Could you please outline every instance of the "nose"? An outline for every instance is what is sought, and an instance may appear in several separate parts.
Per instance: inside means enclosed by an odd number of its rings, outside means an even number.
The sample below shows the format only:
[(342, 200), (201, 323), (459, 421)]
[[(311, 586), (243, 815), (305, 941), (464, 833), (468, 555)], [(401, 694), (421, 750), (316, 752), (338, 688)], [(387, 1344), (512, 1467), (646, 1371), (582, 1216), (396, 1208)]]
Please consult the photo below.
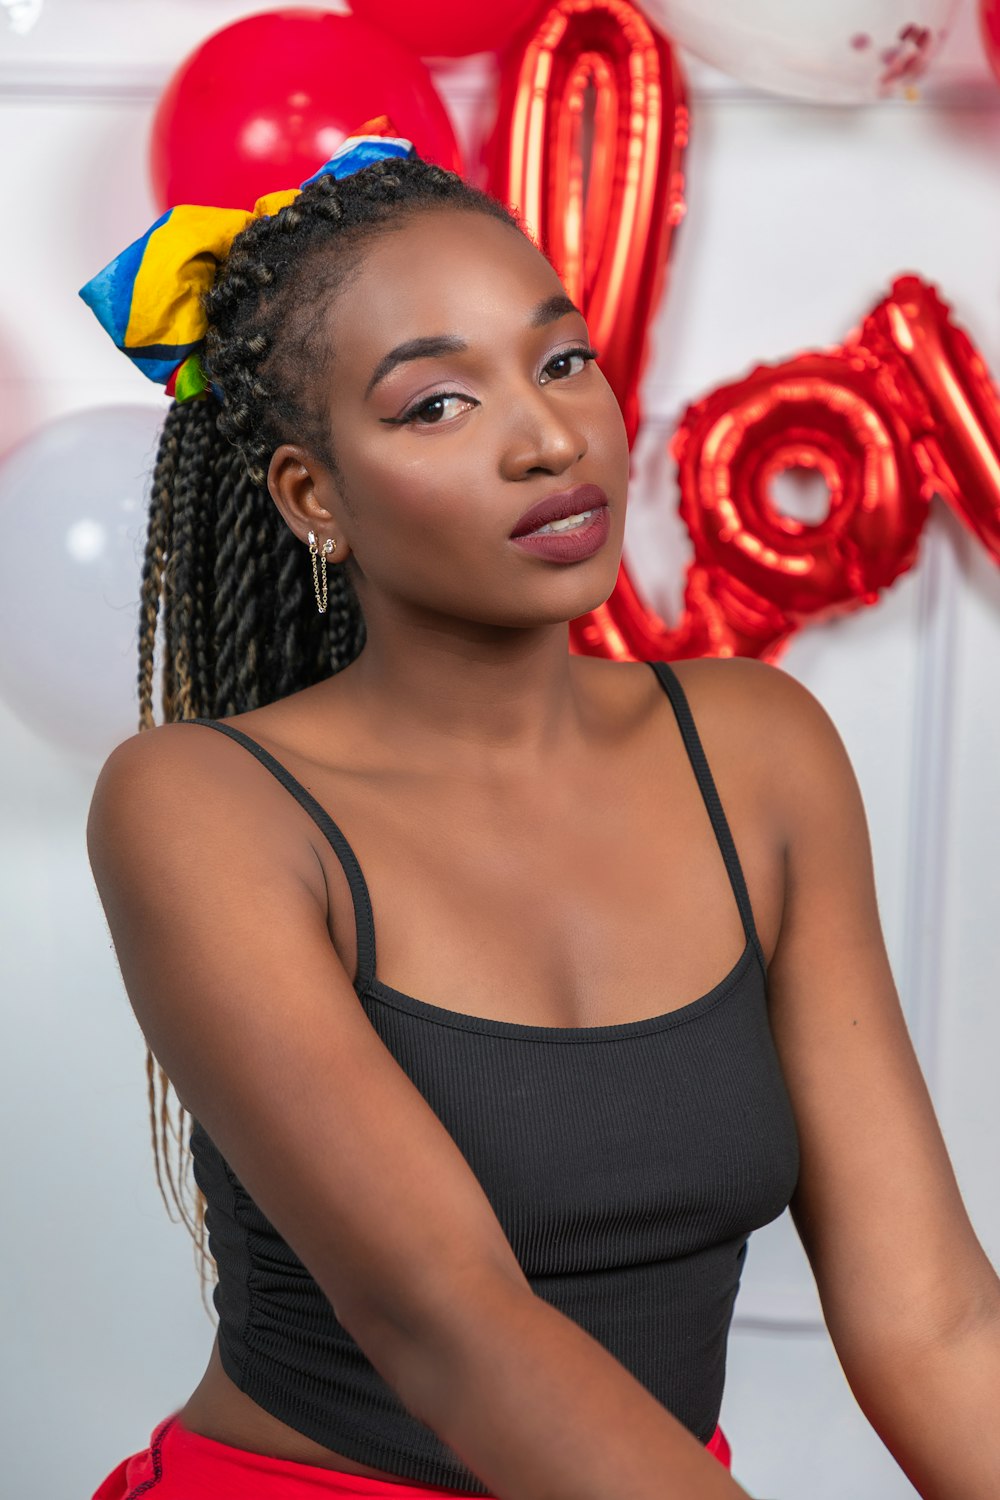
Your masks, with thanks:
[(571, 400), (551, 396), (547, 387), (532, 387), (526, 392), (511, 397), (502, 468), (505, 477), (516, 480), (537, 472), (561, 474), (586, 455), (588, 444), (581, 426), (579, 411), (574, 411)]

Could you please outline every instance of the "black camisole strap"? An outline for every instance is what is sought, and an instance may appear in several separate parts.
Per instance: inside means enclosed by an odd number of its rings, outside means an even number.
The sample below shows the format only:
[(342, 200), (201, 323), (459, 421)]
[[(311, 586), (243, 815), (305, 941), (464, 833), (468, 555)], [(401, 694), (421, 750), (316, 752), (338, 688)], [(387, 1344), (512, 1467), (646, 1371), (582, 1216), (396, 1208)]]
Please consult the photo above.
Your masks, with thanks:
[(724, 860), (747, 939), (752, 943), (765, 977), (767, 972), (767, 964), (754, 920), (751, 903), (734, 840), (685, 694), (678, 678), (670, 665), (664, 661), (647, 661), (669, 697)]
[(357, 952), (355, 988), (365, 988), (374, 977), (376, 960), (374, 917), (369, 891), (359, 862), (348, 840), (333, 820), (307, 789), (268, 751), (244, 732), (236, 727), (208, 717), (196, 717), (178, 722), (202, 724), (223, 732), (244, 746), (278, 779), (311, 816), (334, 850), (344, 870), (349, 885), (355, 917)]

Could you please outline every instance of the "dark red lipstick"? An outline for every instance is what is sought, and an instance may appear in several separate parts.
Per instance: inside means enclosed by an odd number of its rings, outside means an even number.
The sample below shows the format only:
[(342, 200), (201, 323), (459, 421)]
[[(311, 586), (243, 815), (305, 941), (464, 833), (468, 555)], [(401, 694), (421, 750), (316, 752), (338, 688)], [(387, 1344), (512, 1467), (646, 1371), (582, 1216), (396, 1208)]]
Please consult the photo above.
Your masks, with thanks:
[[(550, 495), (529, 508), (520, 518), (509, 536), (518, 547), (551, 561), (571, 562), (587, 558), (599, 550), (607, 540), (610, 528), (610, 515), (607, 495), (598, 485), (581, 484), (569, 490)], [(593, 514), (577, 525), (539, 534), (539, 528), (588, 512)]]
[(514, 539), (553, 521), (560, 520), (598, 506), (607, 506), (608, 498), (604, 491), (596, 484), (580, 484), (568, 490), (549, 495), (525, 511), (515, 525), (510, 534)]

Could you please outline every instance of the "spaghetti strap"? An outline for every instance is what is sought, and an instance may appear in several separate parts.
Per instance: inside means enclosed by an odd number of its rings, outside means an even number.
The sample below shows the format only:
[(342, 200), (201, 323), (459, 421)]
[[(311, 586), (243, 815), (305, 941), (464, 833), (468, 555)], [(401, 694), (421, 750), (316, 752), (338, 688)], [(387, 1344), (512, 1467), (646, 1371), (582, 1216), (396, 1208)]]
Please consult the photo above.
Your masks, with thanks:
[(752, 943), (765, 978), (767, 973), (767, 964), (756, 927), (749, 895), (735, 844), (687, 699), (677, 675), (666, 661), (647, 661), (669, 697), (724, 860), (747, 939)]
[(374, 977), (376, 960), (374, 917), (368, 887), (359, 862), (347, 838), (329, 815), (306, 788), (268, 751), (243, 731), (229, 724), (207, 717), (194, 717), (180, 722), (202, 724), (224, 733), (241, 744), (269, 770), (309, 813), (334, 850), (344, 870), (349, 885), (355, 918), (357, 950), (357, 970), (354, 983), (356, 989), (366, 988)]

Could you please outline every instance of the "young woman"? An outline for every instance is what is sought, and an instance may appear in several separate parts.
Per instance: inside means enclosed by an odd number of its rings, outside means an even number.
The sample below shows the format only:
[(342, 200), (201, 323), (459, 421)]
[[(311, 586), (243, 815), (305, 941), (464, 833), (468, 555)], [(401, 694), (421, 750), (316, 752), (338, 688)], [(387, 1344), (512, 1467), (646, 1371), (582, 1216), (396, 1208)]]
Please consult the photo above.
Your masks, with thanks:
[[(177, 209), (83, 290), (119, 345), (157, 379), (183, 364), (157, 458), (144, 580), (140, 685), (143, 730), (110, 754), (93, 793), (87, 844), (129, 997), (148, 1043), (157, 1145), (168, 1145), (167, 1079), (182, 1103), (217, 1276), (218, 1338), (198, 1387), (98, 1489), (99, 1500), (493, 1495), (513, 1500), (720, 1500), (741, 1495), (718, 1424), (729, 1325), (750, 1233), (791, 1205), (843, 1369), (872, 1424), (925, 1500), (993, 1500), (1000, 1491), (1000, 1285), (965, 1212), (901, 1013), (880, 929), (864, 809), (844, 747), (820, 703), (784, 671), (745, 658), (621, 663), (570, 655), (567, 623), (608, 598), (619, 569), (630, 466), (624, 424), (580, 312), (515, 213), (365, 126), (300, 190), (262, 199), (252, 215)], [(153, 642), (161, 591), (165, 601), (164, 724), (152, 720)]]

